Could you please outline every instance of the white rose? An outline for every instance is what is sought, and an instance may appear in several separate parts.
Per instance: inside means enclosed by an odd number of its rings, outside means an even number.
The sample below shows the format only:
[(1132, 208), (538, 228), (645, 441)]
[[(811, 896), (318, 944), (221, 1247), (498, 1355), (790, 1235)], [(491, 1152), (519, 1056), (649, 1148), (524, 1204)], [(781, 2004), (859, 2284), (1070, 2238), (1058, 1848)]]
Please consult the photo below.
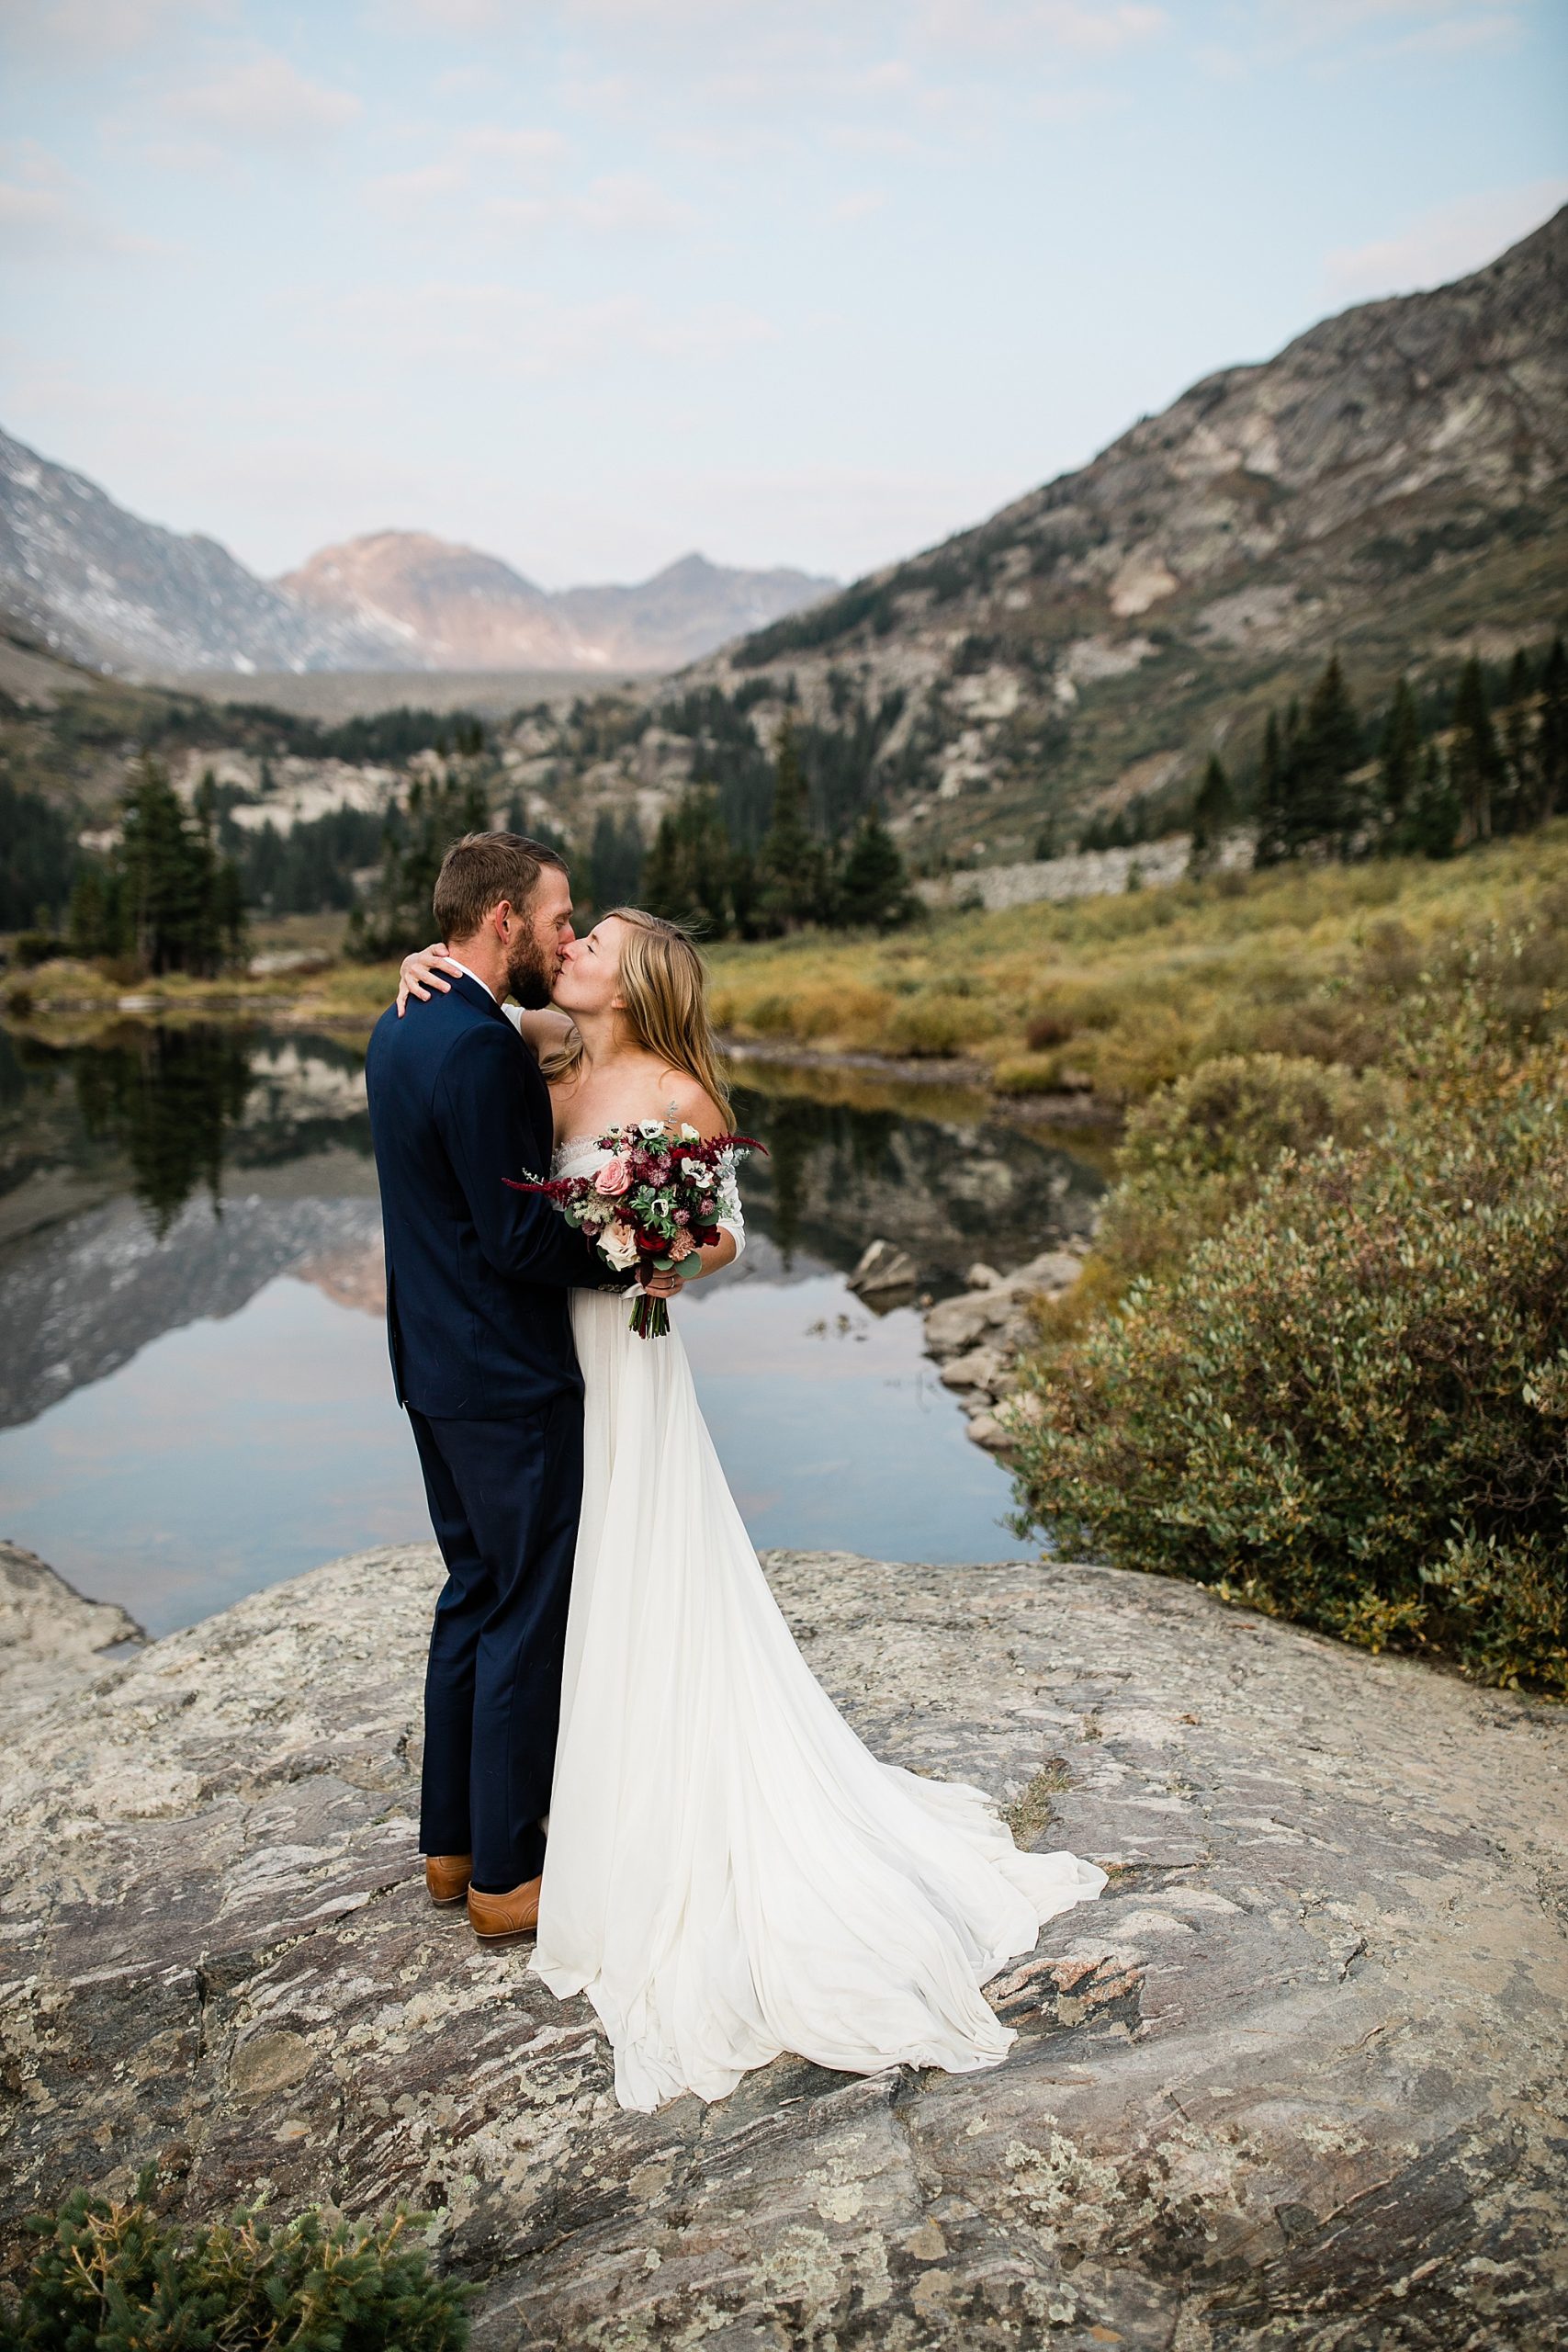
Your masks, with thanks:
[(626, 1226), (617, 1221), (605, 1227), (599, 1239), (598, 1246), (601, 1253), (617, 1270), (626, 1271), (637, 1262), (638, 1253), (636, 1237)]

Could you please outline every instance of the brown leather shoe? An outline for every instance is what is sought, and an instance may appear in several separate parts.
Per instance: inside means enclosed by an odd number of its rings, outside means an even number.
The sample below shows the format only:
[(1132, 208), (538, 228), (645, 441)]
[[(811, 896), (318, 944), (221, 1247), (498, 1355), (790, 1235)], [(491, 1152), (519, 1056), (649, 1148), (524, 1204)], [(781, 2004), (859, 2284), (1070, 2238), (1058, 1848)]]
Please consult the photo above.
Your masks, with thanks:
[(487, 1894), (469, 1886), (468, 1893), (468, 1916), (477, 1936), (487, 1940), (535, 1932), (537, 1924), (542, 1877), (536, 1877), (503, 1894)]
[(428, 1856), (425, 1860), (425, 1882), (431, 1899), (436, 1905), (448, 1905), (461, 1901), (467, 1892), (472, 1870), (471, 1855), (455, 1856)]

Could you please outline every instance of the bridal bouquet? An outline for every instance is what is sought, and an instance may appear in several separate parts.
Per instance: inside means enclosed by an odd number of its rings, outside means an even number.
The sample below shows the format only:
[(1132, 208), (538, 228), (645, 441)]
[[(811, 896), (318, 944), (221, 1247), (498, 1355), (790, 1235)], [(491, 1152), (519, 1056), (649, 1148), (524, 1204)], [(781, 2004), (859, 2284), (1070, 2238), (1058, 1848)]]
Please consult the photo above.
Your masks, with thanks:
[[(734, 1194), (736, 1154), (763, 1148), (751, 1137), (728, 1135), (704, 1141), (695, 1126), (649, 1120), (610, 1131), (596, 1142), (608, 1156), (601, 1166), (578, 1176), (518, 1183), (506, 1178), (513, 1189), (545, 1193), (616, 1272), (666, 1272), (719, 1237), (716, 1219)], [(641, 1294), (633, 1306), (629, 1327), (644, 1339), (667, 1335), (670, 1326), (666, 1301)]]

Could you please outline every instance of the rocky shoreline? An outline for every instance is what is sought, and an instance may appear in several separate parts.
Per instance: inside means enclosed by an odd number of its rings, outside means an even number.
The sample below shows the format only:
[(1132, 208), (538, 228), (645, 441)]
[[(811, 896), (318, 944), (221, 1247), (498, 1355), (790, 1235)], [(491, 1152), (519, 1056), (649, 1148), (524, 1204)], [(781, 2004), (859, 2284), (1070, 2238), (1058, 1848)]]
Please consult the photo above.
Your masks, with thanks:
[[(1041, 1302), (1061, 1296), (1077, 1279), (1088, 1246), (1064, 1244), (1004, 1274), (981, 1262), (970, 1266), (964, 1293), (931, 1305), (922, 1301), (926, 1352), (939, 1364), (941, 1382), (957, 1395), (975, 1442), (1004, 1458), (1014, 1451), (1021, 1421), (1031, 1416), (1034, 1401), (1021, 1385), (1017, 1364), (1035, 1332), (1033, 1310)], [(868, 1245), (849, 1283), (867, 1304), (882, 1309), (914, 1297), (920, 1272), (911, 1257), (882, 1239)]]
[(1560, 2024), (1568, 1985), (1568, 1726), (1562, 1711), (1332, 1645), (1158, 1579), (1061, 1564), (931, 1569), (830, 1555), (771, 1555), (769, 1576), (814, 1668), (879, 1755), (989, 1788), (1027, 1845), (1068, 1845), (1111, 1870), (1106, 1897), (1054, 1923), (991, 1994), (1020, 2036), (1000, 2070), (960, 2078), (905, 2070), (863, 2081), (781, 2059), (719, 2105), (624, 2115), (591, 2010), (550, 1997), (514, 1951), (486, 1948), (423, 1897), (414, 1845), (421, 1662), (438, 1563), (428, 1545), (365, 1553), (249, 1599), (204, 1624), (130, 1651), (118, 1623), (51, 1610), (39, 1577), (22, 1576), (13, 1627), (39, 1701), (0, 1768), (4, 2245), (17, 2258), (22, 2215), (83, 2183), (117, 2189), (155, 2158), (175, 2207), (194, 2217), (253, 2195), (367, 2212), (400, 2197), (428, 2211), (437, 2256), (478, 2283), (478, 2347), (974, 2346), (1338, 2352), (1525, 2352), (1560, 2342), (1568, 2143)]

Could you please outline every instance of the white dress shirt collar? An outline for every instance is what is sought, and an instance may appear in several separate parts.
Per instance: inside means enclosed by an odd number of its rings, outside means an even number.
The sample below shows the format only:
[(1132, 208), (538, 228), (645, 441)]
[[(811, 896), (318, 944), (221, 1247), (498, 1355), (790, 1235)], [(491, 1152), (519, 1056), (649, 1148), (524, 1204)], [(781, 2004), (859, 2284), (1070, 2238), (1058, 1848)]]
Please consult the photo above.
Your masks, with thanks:
[(457, 965), (458, 970), (466, 977), (469, 978), (481, 988), (493, 1002), (499, 1002), (492, 989), (468, 967), (456, 957), (450, 957), (449, 961)]

